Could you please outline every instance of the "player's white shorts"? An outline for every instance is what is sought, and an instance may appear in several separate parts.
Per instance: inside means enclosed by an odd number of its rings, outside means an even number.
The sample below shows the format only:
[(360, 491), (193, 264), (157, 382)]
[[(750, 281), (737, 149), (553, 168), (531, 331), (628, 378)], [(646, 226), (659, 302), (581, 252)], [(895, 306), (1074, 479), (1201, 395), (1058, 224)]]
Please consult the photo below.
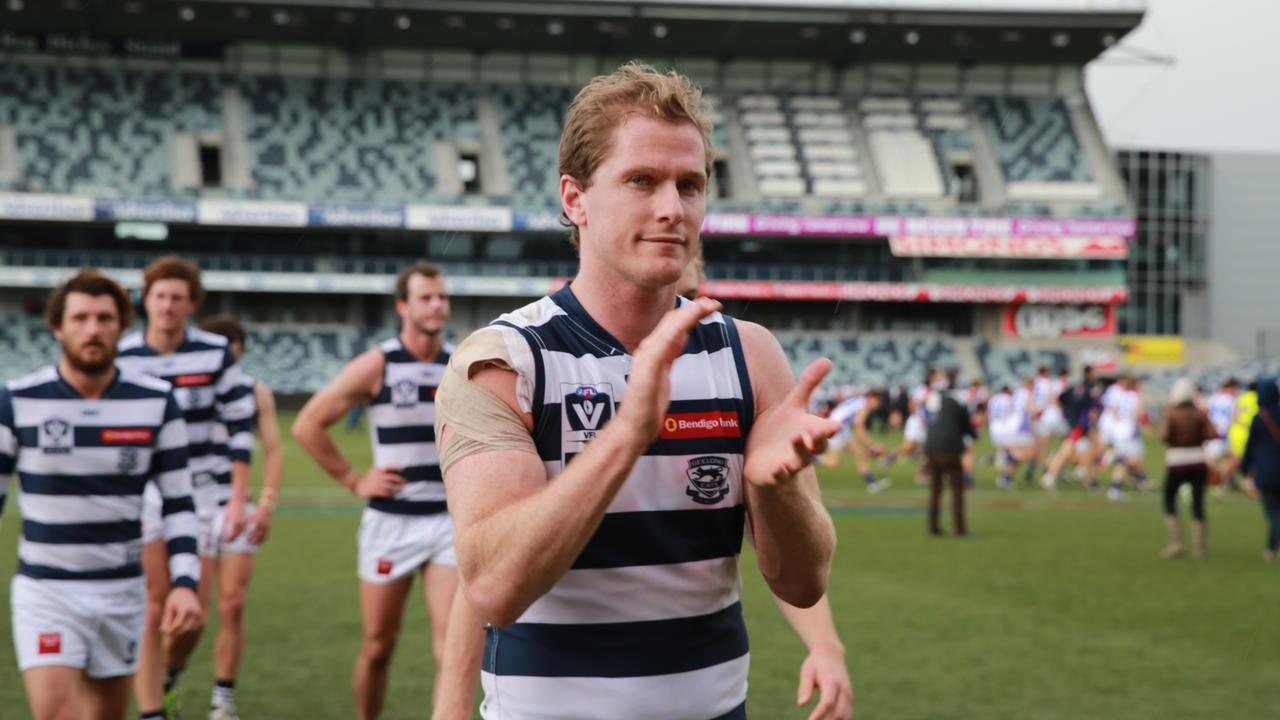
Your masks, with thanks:
[(146, 588), (143, 578), (123, 582), (118, 580), (102, 581), (107, 586), (102, 593), (85, 587), (94, 581), (39, 580), (19, 575), (12, 579), (10, 596), (14, 642), (20, 671), (47, 666), (61, 666), (82, 669), (91, 678), (107, 678), (133, 675), (138, 668), (138, 649), (143, 633), (146, 610)]
[(1035, 426), (1035, 434), (1039, 437), (1066, 437), (1070, 432), (1070, 428), (1061, 409), (1055, 405), (1051, 405), (1042, 412)]
[(449, 566), (457, 566), (451, 520), (447, 512), (428, 515), (403, 515), (366, 508), (363, 513), (358, 534), (359, 555), (358, 572), (360, 579), (379, 584), (390, 583), (412, 574), (425, 564), (434, 563)]
[[(203, 548), (208, 529), (221, 510), (218, 505), (217, 494), (217, 484), (208, 473), (199, 473), (201, 480), (195, 487), (193, 498), (197, 516), (200, 522), (201, 531), (198, 539), (201, 544), (201, 555), (205, 555)], [(144, 488), (142, 517), (142, 540), (144, 544), (163, 540), (162, 495), (154, 482), (148, 482)]]
[(1115, 459), (1119, 461), (1141, 460), (1145, 458), (1145, 445), (1143, 441), (1140, 437), (1126, 436), (1128, 437), (1113, 437), (1111, 443)]
[(1204, 446), (1207, 458), (1211, 461), (1216, 461), (1231, 453), (1231, 449), (1228, 443), (1225, 439), (1216, 439), (1206, 442)]
[(907, 419), (904, 430), (904, 440), (917, 443), (922, 443), (926, 441), (927, 433), (927, 429), (924, 421), (920, 416), (913, 414)]
[[(243, 531), (235, 538), (229, 542), (222, 539), (222, 534), (224, 529), (225, 507), (220, 509), (214, 518), (200, 521), (200, 530), (201, 536), (198, 543), (200, 556), (215, 558), (225, 554), (256, 554), (258, 547), (249, 541), (250, 532), (253, 526), (247, 522)], [(245, 516), (246, 520), (251, 517), (255, 509), (254, 504), (250, 502), (245, 505)]]

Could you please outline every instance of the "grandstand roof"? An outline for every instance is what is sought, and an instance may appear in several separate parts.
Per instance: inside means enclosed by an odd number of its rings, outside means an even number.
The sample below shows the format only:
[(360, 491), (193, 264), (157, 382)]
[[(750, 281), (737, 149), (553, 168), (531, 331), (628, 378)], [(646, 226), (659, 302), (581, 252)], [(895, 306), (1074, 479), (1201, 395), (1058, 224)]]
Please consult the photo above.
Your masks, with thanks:
[(941, 62), (1086, 63), (1139, 24), (1143, 7), (1132, 0), (1103, 0), (1083, 5), (1055, 0), (1001, 0), (942, 6), (934, 0), (760, 2), (591, 0), (556, 0), (539, 4), (500, 0), (405, 0), (392, 6), (373, 0), (280, 0), (251, 3), (205, 0), (176, 3), (158, 0), (101, 0), (91, 3), (20, 3), (2, 12), (9, 33), (35, 35), (46, 46), (69, 43), (49, 43), (48, 34), (102, 38), (116, 41), (181, 42), (185, 54), (202, 54), (230, 42), (321, 43), (358, 48), (402, 47), (514, 52), (591, 53), (609, 56), (680, 56), (820, 58), (843, 64), (864, 61)]

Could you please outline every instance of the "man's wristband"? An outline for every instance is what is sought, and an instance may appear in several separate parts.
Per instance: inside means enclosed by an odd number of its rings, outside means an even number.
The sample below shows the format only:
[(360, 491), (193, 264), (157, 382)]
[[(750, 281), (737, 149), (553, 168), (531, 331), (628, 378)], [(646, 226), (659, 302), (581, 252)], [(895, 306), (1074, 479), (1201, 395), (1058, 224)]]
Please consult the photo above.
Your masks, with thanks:
[(272, 511), (276, 505), (277, 495), (275, 490), (271, 488), (265, 488), (260, 494), (257, 505)]

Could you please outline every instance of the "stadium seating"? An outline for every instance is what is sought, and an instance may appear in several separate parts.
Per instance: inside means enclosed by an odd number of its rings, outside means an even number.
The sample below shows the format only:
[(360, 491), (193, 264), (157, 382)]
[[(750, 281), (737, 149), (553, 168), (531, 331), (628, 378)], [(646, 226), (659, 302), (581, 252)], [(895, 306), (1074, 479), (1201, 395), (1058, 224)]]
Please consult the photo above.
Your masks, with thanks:
[(265, 197), (298, 199), (316, 202), (367, 204), (402, 204), (420, 201), (436, 192), (435, 141), (444, 140), (480, 142), (474, 90), (461, 85), (426, 85), (398, 81), (244, 76), (237, 81), (245, 99), (247, 136), (252, 162), (252, 177), (256, 192)]
[(212, 73), (129, 69), (106, 66), (87, 67), (6, 63), (0, 66), (0, 125), (12, 127), (16, 136), (18, 189), (36, 192), (77, 193), (101, 196), (172, 197), (172, 141), (174, 132), (197, 133), (219, 129), (222, 124), (219, 81)]
[(1048, 366), (1055, 374), (1059, 369), (1072, 367), (1069, 353), (1060, 349), (1036, 349), (1000, 347), (981, 339), (975, 345), (975, 351), (988, 385), (996, 391), (1004, 385), (1014, 389), (1025, 379), (1035, 376), (1040, 366)]
[(981, 97), (976, 100), (976, 109), (1004, 177), (1009, 198), (1014, 201), (1034, 200), (1083, 201), (1099, 198), (1101, 190), (1094, 177), (1072, 124), (1071, 116), (1062, 98), (1043, 96)]
[(562, 86), (540, 86), (506, 85), (493, 87), (491, 94), (496, 104), (504, 154), (515, 204), (524, 207), (541, 207), (555, 204), (558, 175), (558, 149), (565, 113), (574, 94), (572, 89)]
[(829, 357), (835, 364), (825, 383), (838, 385), (849, 384), (868, 387), (885, 387), (898, 384), (913, 386), (923, 381), (927, 367), (943, 368), (960, 366), (954, 345), (947, 336), (925, 336), (890, 333), (850, 333), (781, 331), (776, 334), (794, 369), (799, 371), (818, 358)]

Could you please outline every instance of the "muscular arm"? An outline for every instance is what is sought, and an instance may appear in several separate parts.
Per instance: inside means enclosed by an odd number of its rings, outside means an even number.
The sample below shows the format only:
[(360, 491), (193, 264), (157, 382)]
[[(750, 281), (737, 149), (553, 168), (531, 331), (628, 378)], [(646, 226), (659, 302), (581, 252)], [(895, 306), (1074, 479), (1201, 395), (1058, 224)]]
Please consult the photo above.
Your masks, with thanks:
[[(670, 367), (684, 347), (690, 330), (700, 319), (718, 308), (718, 303), (703, 299), (667, 314), (654, 331), (637, 347), (625, 399), (613, 420), (564, 469), (550, 484), (540, 457), (527, 451), (495, 450), (468, 455), (446, 467), (444, 477), (454, 528), (455, 546), (467, 598), (482, 619), (499, 627), (511, 624), (566, 573), (598, 527), (608, 507), (641, 454), (657, 436), (670, 398)], [(533, 431), (532, 416), (518, 409), (515, 372), (487, 366), (469, 380), (501, 401)], [(437, 401), (447, 417), (451, 383), (468, 381), (453, 371), (446, 376)], [(442, 444), (447, 444), (452, 430), (446, 422), (440, 434)]]
[(296, 417), (292, 429), (292, 436), (330, 476), (354, 492), (361, 475), (343, 456), (327, 431), (354, 406), (371, 398), (380, 382), (385, 362), (382, 353), (372, 348), (348, 364), (332, 382), (311, 397)]
[(272, 498), (276, 496), (282, 483), (284, 458), (283, 445), (281, 440), (274, 396), (270, 388), (260, 381), (254, 385), (258, 408), (257, 425), (258, 436), (262, 444), (264, 459), (262, 483), (262, 491), (264, 495), (269, 493)]
[(813, 364), (803, 372), (799, 387), (793, 380), (790, 368), (778, 341), (764, 328), (753, 323), (738, 322), (756, 402), (756, 417), (747, 445), (744, 474), (746, 505), (751, 519), (759, 569), (776, 597), (801, 608), (814, 605), (826, 591), (835, 540), (834, 526), (821, 501), (816, 475), (811, 465), (812, 455), (826, 445), (826, 439), (838, 429), (835, 424), (807, 414), (808, 396), (829, 368), (831, 363)]
[(484, 622), (467, 601), (464, 589), (460, 585), (450, 609), (444, 649), (435, 684), (432, 720), (469, 720), (479, 682), (485, 638)]

